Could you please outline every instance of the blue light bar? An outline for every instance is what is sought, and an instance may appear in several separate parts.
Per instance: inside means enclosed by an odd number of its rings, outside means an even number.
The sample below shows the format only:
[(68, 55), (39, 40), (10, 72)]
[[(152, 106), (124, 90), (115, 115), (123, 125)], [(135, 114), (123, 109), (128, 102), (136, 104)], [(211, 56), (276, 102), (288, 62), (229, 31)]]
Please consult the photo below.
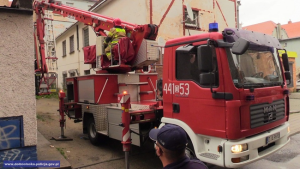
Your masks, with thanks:
[(210, 23), (209, 26), (209, 32), (218, 32), (218, 23)]

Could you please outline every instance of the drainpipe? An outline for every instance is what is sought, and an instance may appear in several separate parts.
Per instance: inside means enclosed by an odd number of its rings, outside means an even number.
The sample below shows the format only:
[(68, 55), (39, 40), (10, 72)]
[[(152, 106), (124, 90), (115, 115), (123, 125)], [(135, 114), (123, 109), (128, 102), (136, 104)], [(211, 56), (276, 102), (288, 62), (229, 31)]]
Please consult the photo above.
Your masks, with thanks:
[(239, 6), (241, 6), (241, 1), (239, 0), (237, 2), (237, 28), (239, 29), (240, 28), (239, 15)]
[(76, 28), (77, 42), (77, 48), (78, 62), (78, 68), (77, 75), (80, 75), (80, 56), (79, 41), (79, 28), (77, 23)]

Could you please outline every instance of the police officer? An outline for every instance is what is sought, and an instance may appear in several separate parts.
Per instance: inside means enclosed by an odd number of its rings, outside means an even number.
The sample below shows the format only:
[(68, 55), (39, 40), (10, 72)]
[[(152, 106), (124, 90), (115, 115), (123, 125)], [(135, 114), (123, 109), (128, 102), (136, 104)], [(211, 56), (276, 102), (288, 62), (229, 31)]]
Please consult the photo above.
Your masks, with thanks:
[[(125, 28), (124, 30), (121, 26), (122, 21), (118, 18), (113, 19), (114, 27), (110, 29), (110, 30), (105, 40), (104, 44), (106, 48), (105, 47), (105, 52), (108, 59), (111, 60), (112, 57), (111, 50), (118, 42), (120, 38), (125, 37), (126, 37), (126, 33)], [(116, 64), (115, 62), (114, 64)]]
[(162, 163), (164, 168), (162, 169), (208, 169), (206, 165), (204, 163), (197, 159), (192, 159), (188, 158), (185, 154), (185, 149), (186, 147), (188, 142), (186, 132), (180, 127), (176, 125), (169, 124), (165, 124), (161, 129), (152, 129), (149, 134), (149, 136), (154, 142), (155, 140), (155, 150), (157, 155), (160, 159)]

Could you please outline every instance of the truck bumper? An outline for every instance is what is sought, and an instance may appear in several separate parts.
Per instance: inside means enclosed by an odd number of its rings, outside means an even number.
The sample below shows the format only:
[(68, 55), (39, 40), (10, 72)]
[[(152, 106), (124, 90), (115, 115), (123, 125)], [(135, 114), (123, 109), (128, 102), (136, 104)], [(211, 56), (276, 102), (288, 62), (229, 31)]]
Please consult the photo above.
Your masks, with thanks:
[[(240, 140), (229, 140), (224, 143), (225, 153), (225, 159), (224, 157), (225, 166), (229, 168), (237, 168), (253, 162), (271, 154), (275, 152), (283, 147), (290, 141), (289, 134), (288, 130), (289, 124), (287, 121), (286, 123), (280, 126), (268, 131), (248, 138)], [(232, 153), (231, 148), (232, 146), (237, 145), (241, 145), (243, 144), (247, 144), (248, 148), (248, 149), (242, 152), (238, 153)], [(268, 136), (276, 136), (272, 138)], [(278, 133), (280, 134), (278, 138)], [(270, 139), (273, 140), (269, 142)], [(268, 142), (267, 140), (268, 137)]]

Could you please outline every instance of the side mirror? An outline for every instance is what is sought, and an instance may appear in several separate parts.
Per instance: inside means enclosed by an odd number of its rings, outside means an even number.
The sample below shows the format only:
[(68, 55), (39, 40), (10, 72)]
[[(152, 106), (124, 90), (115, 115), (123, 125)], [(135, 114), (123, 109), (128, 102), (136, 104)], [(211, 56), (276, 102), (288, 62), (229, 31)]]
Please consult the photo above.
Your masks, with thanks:
[(286, 81), (287, 79), (289, 81), (288, 85), (291, 84), (291, 76), (289, 71), (287, 71), (283, 74), (285, 74)]
[(288, 56), (285, 52), (284, 54), (283, 52), (282, 57), (283, 64), (285, 71), (291, 71), (289, 69), (289, 65)]
[(213, 71), (213, 64), (212, 59), (213, 61), (212, 57), (213, 58), (212, 50), (210, 46), (199, 46), (197, 49), (197, 53), (198, 67), (201, 72), (209, 72)]
[(249, 47), (250, 43), (250, 42), (245, 39), (241, 38), (239, 38), (234, 44), (232, 48), (232, 53), (237, 55), (241, 55), (245, 53)]

